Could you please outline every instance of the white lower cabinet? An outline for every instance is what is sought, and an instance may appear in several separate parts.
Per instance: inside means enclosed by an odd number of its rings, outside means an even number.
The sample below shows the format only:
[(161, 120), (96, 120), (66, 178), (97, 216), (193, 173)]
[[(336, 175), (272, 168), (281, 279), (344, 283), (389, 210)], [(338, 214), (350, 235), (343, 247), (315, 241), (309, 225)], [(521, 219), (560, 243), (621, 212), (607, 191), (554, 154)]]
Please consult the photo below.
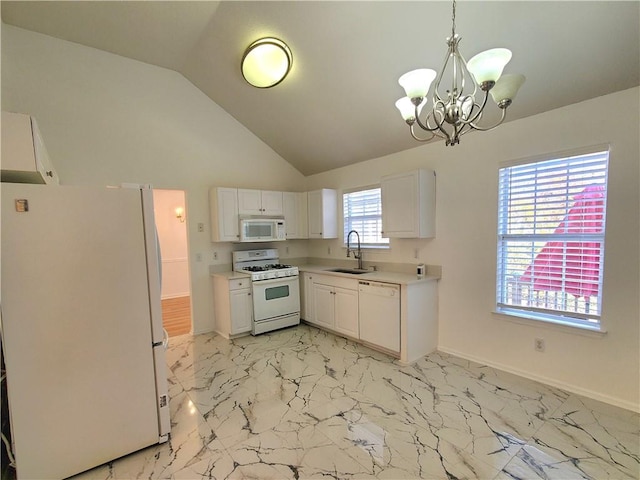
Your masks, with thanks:
[(230, 302), (231, 329), (230, 333), (235, 334), (247, 332), (251, 331), (252, 325), (253, 305), (250, 287), (237, 290), (231, 290), (229, 294)]
[(248, 278), (236, 279), (231, 279), (223, 275), (214, 275), (213, 279), (214, 299), (214, 308), (216, 331), (223, 336), (227, 338), (240, 334), (250, 332), (252, 328), (253, 310), (253, 302), (251, 288), (251, 283)]
[(312, 297), (310, 303), (312, 307), (312, 312), (307, 312), (306, 320), (321, 327), (332, 330), (353, 338), (359, 338), (358, 315), (358, 284), (357, 280), (314, 274), (312, 280)]
[(348, 289), (335, 287), (334, 292), (335, 314), (335, 330), (339, 332), (354, 338), (359, 338), (359, 316), (358, 311), (359, 307), (358, 300), (358, 291), (354, 289)]
[(313, 295), (314, 315), (313, 322), (320, 326), (333, 330), (335, 329), (335, 304), (333, 287), (327, 285), (314, 283), (313, 288)]
[(301, 271), (300, 278), (300, 311), (301, 319), (308, 321), (313, 321), (313, 274), (304, 272), (303, 274)]
[(307, 322), (340, 335), (359, 340), (369, 346), (398, 357), (400, 362), (409, 364), (436, 350), (438, 337), (438, 311), (437, 284), (435, 280), (402, 284), (361, 280), (312, 272), (304, 271), (300, 275), (301, 293), (301, 317)]

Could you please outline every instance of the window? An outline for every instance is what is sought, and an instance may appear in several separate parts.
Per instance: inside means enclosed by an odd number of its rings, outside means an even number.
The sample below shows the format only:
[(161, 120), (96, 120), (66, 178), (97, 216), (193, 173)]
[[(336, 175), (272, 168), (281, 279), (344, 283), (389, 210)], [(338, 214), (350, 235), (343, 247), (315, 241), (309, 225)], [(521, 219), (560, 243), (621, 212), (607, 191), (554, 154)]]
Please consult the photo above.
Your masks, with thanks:
[(497, 276), (497, 311), (574, 326), (599, 330), (601, 312), (608, 156), (608, 150), (589, 152), (504, 167), (499, 170)]
[[(381, 237), (382, 222), (381, 209), (381, 189), (377, 187), (367, 189), (344, 193), (343, 198), (344, 226), (344, 242), (346, 246), (348, 233), (352, 230), (356, 230), (359, 234), (362, 247), (388, 247), (390, 239)], [(352, 241), (355, 241), (356, 236), (352, 235)]]

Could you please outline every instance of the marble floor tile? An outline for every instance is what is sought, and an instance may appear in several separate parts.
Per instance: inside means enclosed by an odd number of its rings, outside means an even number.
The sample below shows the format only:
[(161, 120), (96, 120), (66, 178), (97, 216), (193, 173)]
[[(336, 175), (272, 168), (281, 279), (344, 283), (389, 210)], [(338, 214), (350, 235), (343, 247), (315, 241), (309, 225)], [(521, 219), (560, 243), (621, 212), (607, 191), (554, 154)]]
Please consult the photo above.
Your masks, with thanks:
[(135, 453), (80, 475), (79, 480), (134, 478), (183, 480), (208, 478), (213, 479), (483, 479), (640, 479), (640, 415), (437, 351), (409, 366), (352, 341), (303, 324), (297, 327), (261, 335), (228, 340), (214, 334), (173, 337), (167, 352), (172, 426), (171, 441)]
[(534, 475), (555, 475), (559, 472), (568, 478), (587, 478), (636, 479), (640, 478), (640, 421), (638, 416), (624, 410), (572, 394), (503, 470), (512, 475), (517, 472), (520, 478), (538, 478)]

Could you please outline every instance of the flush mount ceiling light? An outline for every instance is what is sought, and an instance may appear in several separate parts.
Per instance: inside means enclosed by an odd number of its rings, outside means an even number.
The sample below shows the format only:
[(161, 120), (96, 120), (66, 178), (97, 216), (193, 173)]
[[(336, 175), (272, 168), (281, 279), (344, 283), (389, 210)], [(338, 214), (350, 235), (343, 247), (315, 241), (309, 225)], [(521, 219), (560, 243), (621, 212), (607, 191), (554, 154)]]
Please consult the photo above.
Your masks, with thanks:
[(246, 81), (253, 86), (260, 88), (267, 88), (275, 86), (283, 80), (290, 71), (292, 64), (292, 55), (288, 46), (282, 41), (276, 38), (270, 37), (266, 37), (255, 41), (247, 48), (243, 56), (242, 63), (242, 73)]
[[(420, 121), (420, 114), (428, 102), (427, 94), (437, 74), (433, 69), (420, 69), (409, 72), (400, 77), (399, 82), (404, 89), (407, 96), (397, 101), (396, 106), (409, 127), (412, 137), (419, 141), (428, 141), (436, 136), (446, 140), (446, 145), (457, 145), (461, 136), (471, 130), (487, 131), (496, 127), (504, 121), (507, 107), (511, 104), (518, 90), (525, 80), (523, 75), (502, 75), (502, 71), (511, 58), (511, 51), (504, 48), (497, 48), (481, 52), (466, 62), (458, 50), (458, 45), (461, 39), (455, 32), (456, 1), (453, 0), (451, 37), (447, 38), (448, 51), (441, 72), (437, 77), (431, 99), (432, 103), (424, 120)], [(489, 93), (501, 111), (501, 118), (491, 126), (480, 125)], [(451, 69), (450, 88), (441, 93), (441, 84), (448, 65)], [(425, 138), (419, 138), (414, 131), (415, 124), (430, 134)], [(473, 91), (469, 94), (464, 89), (472, 87)]]

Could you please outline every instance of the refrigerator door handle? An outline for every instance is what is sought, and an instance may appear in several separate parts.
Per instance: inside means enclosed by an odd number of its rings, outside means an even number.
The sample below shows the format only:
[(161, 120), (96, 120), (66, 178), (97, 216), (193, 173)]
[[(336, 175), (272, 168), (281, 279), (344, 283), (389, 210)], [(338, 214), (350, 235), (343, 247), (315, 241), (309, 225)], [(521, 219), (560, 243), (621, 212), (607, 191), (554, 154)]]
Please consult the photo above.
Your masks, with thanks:
[(163, 339), (162, 344), (165, 350), (168, 348), (169, 338), (167, 330), (163, 328)]
[(164, 328), (162, 329), (163, 333), (163, 337), (162, 341), (158, 342), (153, 342), (151, 346), (156, 347), (162, 346), (166, 351), (168, 347), (169, 339), (168, 332)]

